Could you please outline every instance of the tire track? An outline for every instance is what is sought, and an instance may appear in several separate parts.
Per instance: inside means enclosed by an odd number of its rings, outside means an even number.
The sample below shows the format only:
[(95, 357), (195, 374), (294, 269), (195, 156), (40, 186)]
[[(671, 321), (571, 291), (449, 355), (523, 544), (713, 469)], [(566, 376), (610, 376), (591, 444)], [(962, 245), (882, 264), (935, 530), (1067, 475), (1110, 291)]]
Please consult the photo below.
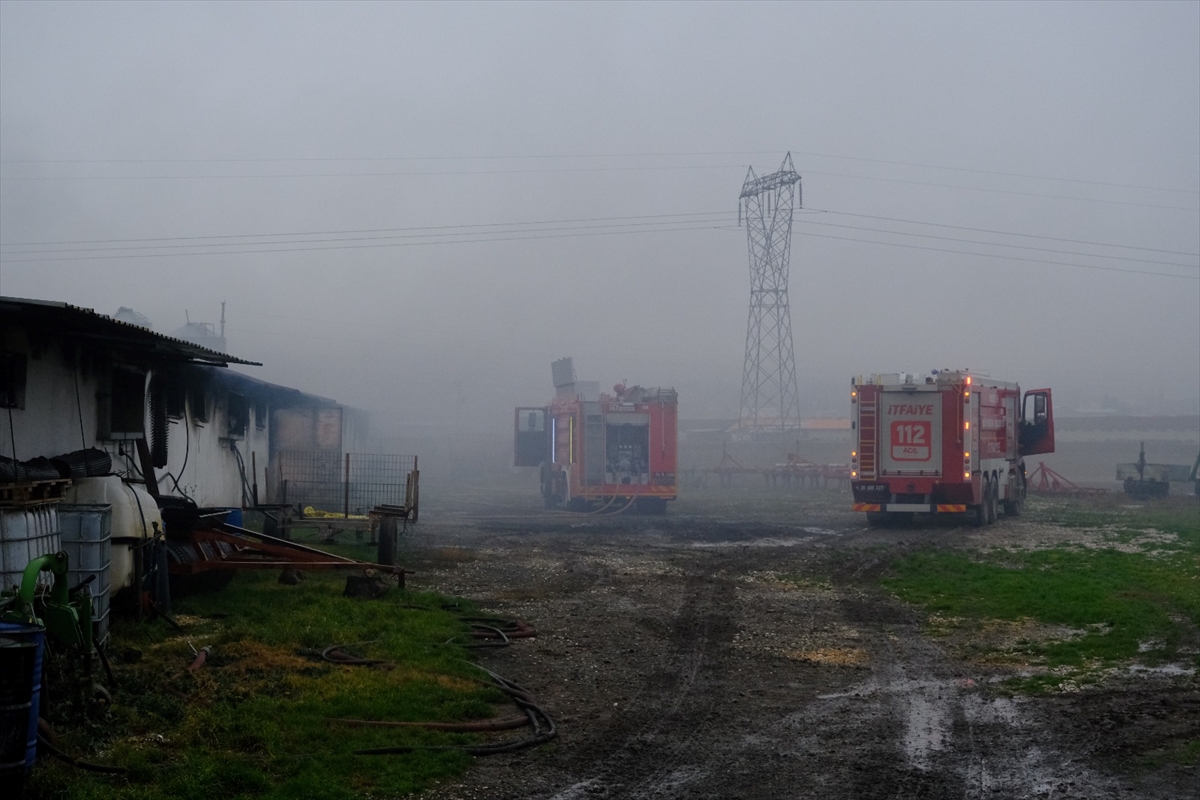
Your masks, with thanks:
[(725, 654), (732, 640), (732, 626), (727, 610), (734, 586), (728, 579), (698, 573), (687, 578), (683, 588), (686, 598), (670, 626), (671, 656), (663, 670), (641, 687), (634, 703), (639, 709), (638, 720), (622, 721), (605, 732), (601, 739), (618, 743), (589, 767), (585, 778), (552, 795), (547, 800), (572, 800), (576, 798), (661, 798), (689, 796), (687, 788), (704, 779), (709, 769), (695, 762), (697, 753), (706, 752), (702, 742), (707, 736), (712, 723), (709, 717), (712, 687), (721, 682)]

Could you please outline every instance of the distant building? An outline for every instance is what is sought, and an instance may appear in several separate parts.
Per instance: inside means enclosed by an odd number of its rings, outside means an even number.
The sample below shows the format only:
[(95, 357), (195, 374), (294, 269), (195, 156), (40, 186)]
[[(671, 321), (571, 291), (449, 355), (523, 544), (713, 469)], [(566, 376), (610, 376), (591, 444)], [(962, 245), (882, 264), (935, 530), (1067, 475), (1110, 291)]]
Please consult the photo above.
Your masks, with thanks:
[(227, 342), (223, 333), (219, 333), (212, 323), (189, 322), (174, 331), (170, 335), (175, 338), (184, 340), (208, 349), (223, 353), (227, 352)]
[(118, 310), (113, 318), (119, 321), (138, 326), (151, 330), (155, 329), (148, 318), (131, 308), (122, 306)]

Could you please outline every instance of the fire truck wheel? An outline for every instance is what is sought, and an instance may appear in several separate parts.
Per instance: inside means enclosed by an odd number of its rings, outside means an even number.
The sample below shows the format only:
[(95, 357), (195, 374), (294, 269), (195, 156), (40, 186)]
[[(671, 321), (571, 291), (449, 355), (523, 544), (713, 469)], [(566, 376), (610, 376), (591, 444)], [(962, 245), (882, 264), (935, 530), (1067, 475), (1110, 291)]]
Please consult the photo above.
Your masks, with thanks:
[(993, 524), (996, 520), (995, 489), (994, 483), (990, 475), (985, 477), (983, 493), (983, 503), (985, 518), (984, 524), (988, 525)]
[(667, 507), (667, 501), (660, 498), (646, 498), (644, 497), (637, 500), (635, 506), (638, 513), (644, 515), (661, 515), (666, 513)]
[(972, 527), (980, 527), (984, 525), (986, 520), (986, 503), (980, 503), (980, 504), (968, 506), (968, 518)]
[(1004, 501), (1004, 507), (1005, 515), (1009, 517), (1018, 517), (1023, 513), (1024, 507), (1025, 487), (1018, 477), (1016, 489), (1014, 491), (1015, 499), (1008, 501)]

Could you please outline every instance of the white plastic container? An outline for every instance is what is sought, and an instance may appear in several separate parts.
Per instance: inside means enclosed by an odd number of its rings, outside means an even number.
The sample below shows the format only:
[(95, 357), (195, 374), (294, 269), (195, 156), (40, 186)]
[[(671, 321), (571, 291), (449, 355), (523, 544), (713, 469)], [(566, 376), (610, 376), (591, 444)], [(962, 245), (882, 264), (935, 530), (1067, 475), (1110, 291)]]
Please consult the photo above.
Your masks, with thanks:
[[(0, 509), (0, 589), (13, 589), (19, 587), (25, 567), (34, 559), (40, 556), (60, 552), (61, 542), (56, 502)], [(49, 572), (42, 572), (38, 579), (38, 584), (49, 585), (53, 579)]]
[(107, 505), (67, 504), (59, 504), (58, 512), (62, 546), (68, 555), (69, 575), (69, 586), (73, 588), (92, 578), (88, 587), (92, 598), (93, 637), (97, 643), (104, 645), (108, 632), (108, 617), (111, 574), (111, 529), (112, 507)]
[(132, 585), (134, 580), (134, 564), (132, 547), (154, 536), (155, 530), (163, 530), (162, 516), (154, 499), (144, 488), (124, 483), (117, 475), (77, 479), (67, 491), (65, 501), (77, 505), (111, 505), (111, 557), (109, 569), (110, 590), (113, 594)]

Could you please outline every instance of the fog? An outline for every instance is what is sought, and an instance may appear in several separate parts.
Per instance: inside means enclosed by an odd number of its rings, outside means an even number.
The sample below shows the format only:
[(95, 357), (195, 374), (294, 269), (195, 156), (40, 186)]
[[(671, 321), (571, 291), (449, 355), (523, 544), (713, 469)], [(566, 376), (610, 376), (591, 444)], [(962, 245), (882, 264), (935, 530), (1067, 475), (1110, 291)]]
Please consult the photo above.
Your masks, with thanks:
[(794, 216), (790, 299), (802, 416), (845, 415), (848, 378), (859, 373), (952, 367), (1055, 389), (1060, 409), (1200, 413), (1200, 3), (807, 4), (27, 3), (0, 3), (0, 293), (68, 302), (111, 314), (130, 306), (168, 333), (189, 319), (217, 323), (225, 301), (229, 352), (264, 364), (244, 372), (368, 410), (379, 427), (448, 423), (479, 430), (507, 424), (513, 406), (549, 400), (551, 360), (571, 354), (581, 379), (676, 387), (684, 418), (736, 417), (750, 292), (745, 231), (737, 225), (738, 195), (748, 167), (771, 173), (789, 150), (803, 181), (803, 209)]

